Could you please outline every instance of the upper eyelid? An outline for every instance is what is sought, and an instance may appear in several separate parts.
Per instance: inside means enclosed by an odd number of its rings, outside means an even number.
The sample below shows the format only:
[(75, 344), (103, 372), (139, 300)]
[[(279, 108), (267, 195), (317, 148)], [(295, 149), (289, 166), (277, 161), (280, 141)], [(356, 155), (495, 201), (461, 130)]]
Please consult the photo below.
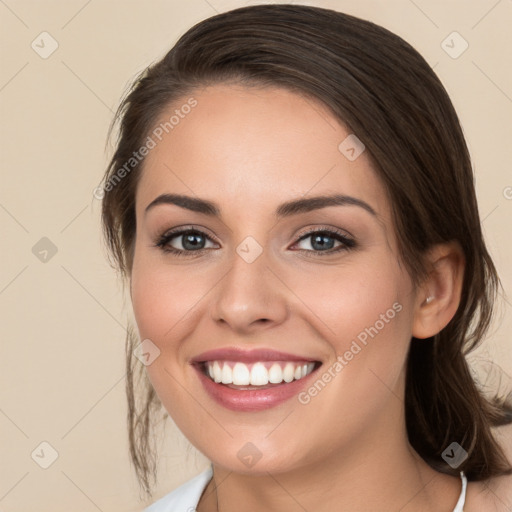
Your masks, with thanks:
[(188, 232), (197, 232), (205, 236), (214, 242), (218, 243), (215, 236), (209, 234), (207, 230), (205, 231), (206, 228), (201, 227), (197, 227), (193, 225), (189, 225), (191, 226), (186, 226), (174, 228), (165, 231), (157, 238), (162, 239), (167, 238), (171, 239), (176, 237), (181, 236)]
[(340, 228), (328, 227), (320, 227), (318, 228), (312, 228), (308, 229), (304, 232), (298, 235), (297, 234), (298, 240), (300, 240), (312, 234), (320, 232), (325, 232), (343, 236), (346, 238), (354, 239), (355, 237), (346, 230)]

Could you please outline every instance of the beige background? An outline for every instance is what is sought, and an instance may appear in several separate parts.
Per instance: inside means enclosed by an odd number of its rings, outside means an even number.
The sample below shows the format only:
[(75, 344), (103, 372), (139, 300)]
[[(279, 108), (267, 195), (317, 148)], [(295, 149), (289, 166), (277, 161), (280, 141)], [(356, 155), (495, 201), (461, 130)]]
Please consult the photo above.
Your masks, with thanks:
[[(124, 372), (124, 327), (131, 307), (105, 258), (99, 227), (100, 202), (93, 197), (111, 151), (104, 146), (108, 126), (122, 93), (136, 73), (168, 51), (178, 36), (198, 21), (219, 12), (251, 3), (244, 0), (120, 1), (93, 0), (44, 1), (0, 0), (1, 40), (0, 106), (1, 110), (0, 152), (2, 176), (0, 195), (1, 262), (0, 271), (1, 348), (0, 389), (0, 511), (141, 511), (136, 482), (129, 464), (125, 423)], [(421, 52), (445, 84), (459, 114), (474, 159), (481, 216), (487, 240), (508, 294), (512, 295), (512, 240), (510, 228), (512, 215), (512, 80), (510, 50), (512, 43), (512, 0), (446, 1), (409, 0), (381, 1), (325, 1), (297, 2), (330, 7), (374, 21), (399, 34)], [(207, 463), (170, 424), (162, 450), (162, 478), (156, 496), (161, 496), (204, 468)], [(498, 362), (504, 371), (504, 383), (512, 386), (511, 307), (503, 303), (501, 322), (479, 353)], [(455, 30), (470, 44), (467, 50), (455, 60), (446, 53), (441, 43)], [(31, 47), (32, 40), (40, 53), (51, 48), (49, 36), (38, 36), (45, 30), (58, 42), (58, 49), (45, 60)], [(48, 241), (38, 242), (46, 236), (58, 250), (41, 261)], [(51, 462), (52, 448), (59, 457), (45, 470), (38, 464)], [(447, 39), (455, 52), (464, 41)]]

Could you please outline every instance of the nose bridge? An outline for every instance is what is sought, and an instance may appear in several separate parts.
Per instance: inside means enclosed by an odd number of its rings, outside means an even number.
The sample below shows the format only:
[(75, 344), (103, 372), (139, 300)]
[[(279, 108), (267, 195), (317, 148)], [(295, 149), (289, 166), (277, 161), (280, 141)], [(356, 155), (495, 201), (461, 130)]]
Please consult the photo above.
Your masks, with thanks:
[(230, 259), (230, 268), (217, 287), (212, 308), (212, 318), (216, 321), (226, 322), (234, 329), (240, 331), (251, 329), (260, 324), (281, 323), (287, 315), (286, 298), (279, 284), (268, 267), (271, 263), (268, 252), (252, 237), (246, 237), (236, 248)]

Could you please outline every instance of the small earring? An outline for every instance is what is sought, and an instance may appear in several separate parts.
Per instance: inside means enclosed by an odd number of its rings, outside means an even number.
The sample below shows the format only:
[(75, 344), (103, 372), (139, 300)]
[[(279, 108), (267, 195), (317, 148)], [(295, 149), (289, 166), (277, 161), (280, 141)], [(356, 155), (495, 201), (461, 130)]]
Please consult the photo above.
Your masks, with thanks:
[(434, 296), (430, 296), (425, 299), (425, 303), (427, 304), (431, 303), (434, 299)]

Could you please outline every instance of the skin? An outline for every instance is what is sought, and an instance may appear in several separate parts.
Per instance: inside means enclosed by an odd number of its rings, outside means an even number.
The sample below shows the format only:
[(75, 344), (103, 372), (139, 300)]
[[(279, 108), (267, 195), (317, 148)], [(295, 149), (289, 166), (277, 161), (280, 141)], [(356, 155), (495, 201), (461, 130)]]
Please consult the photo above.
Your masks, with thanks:
[[(146, 371), (165, 408), (188, 440), (214, 463), (214, 478), (203, 493), (198, 512), (217, 511), (238, 510), (241, 502), (245, 511), (352, 511), (358, 510), (451, 512), (460, 494), (460, 479), (434, 472), (414, 451), (407, 441), (403, 404), (406, 355), (411, 337), (426, 338), (438, 332), (451, 320), (459, 304), (464, 262), (456, 244), (437, 245), (427, 256), (432, 268), (429, 279), (415, 288), (399, 257), (390, 204), (367, 152), (350, 162), (337, 147), (351, 133), (320, 104), (285, 90), (222, 84), (194, 91), (197, 106), (149, 153), (136, 193), (137, 232), (131, 278), (132, 304), (141, 339), (150, 339), (161, 352)], [(371, 326), (397, 302), (403, 309), (305, 406), (294, 398), (276, 407), (256, 412), (229, 411), (208, 397), (189, 361), (203, 351), (221, 347), (268, 348), (307, 356), (323, 363), (320, 375), (347, 351), (360, 332)], [(336, 192), (363, 200), (377, 212), (375, 216), (358, 206), (332, 206), (278, 220), (273, 213), (282, 202)], [(184, 258), (163, 252), (155, 243), (168, 229), (192, 225), (213, 239), (204, 239), (205, 252), (198, 254), (191, 249)], [(357, 246), (326, 255), (313, 246), (311, 237), (300, 240), (306, 229), (337, 229), (350, 234)], [(169, 204), (159, 204), (145, 213), (146, 207), (162, 193), (183, 194), (216, 202), (222, 216), (212, 217)], [(253, 263), (247, 263), (235, 250), (248, 235), (254, 238), (264, 251)], [(236, 454), (249, 441), (261, 452), (261, 459), (249, 469)], [(182, 236), (176, 236), (169, 244), (184, 251)], [(167, 119), (188, 97), (163, 113), (162, 120)], [(476, 495), (476, 487), (471, 484), (468, 493)], [(334, 239), (334, 248), (344, 245)]]

